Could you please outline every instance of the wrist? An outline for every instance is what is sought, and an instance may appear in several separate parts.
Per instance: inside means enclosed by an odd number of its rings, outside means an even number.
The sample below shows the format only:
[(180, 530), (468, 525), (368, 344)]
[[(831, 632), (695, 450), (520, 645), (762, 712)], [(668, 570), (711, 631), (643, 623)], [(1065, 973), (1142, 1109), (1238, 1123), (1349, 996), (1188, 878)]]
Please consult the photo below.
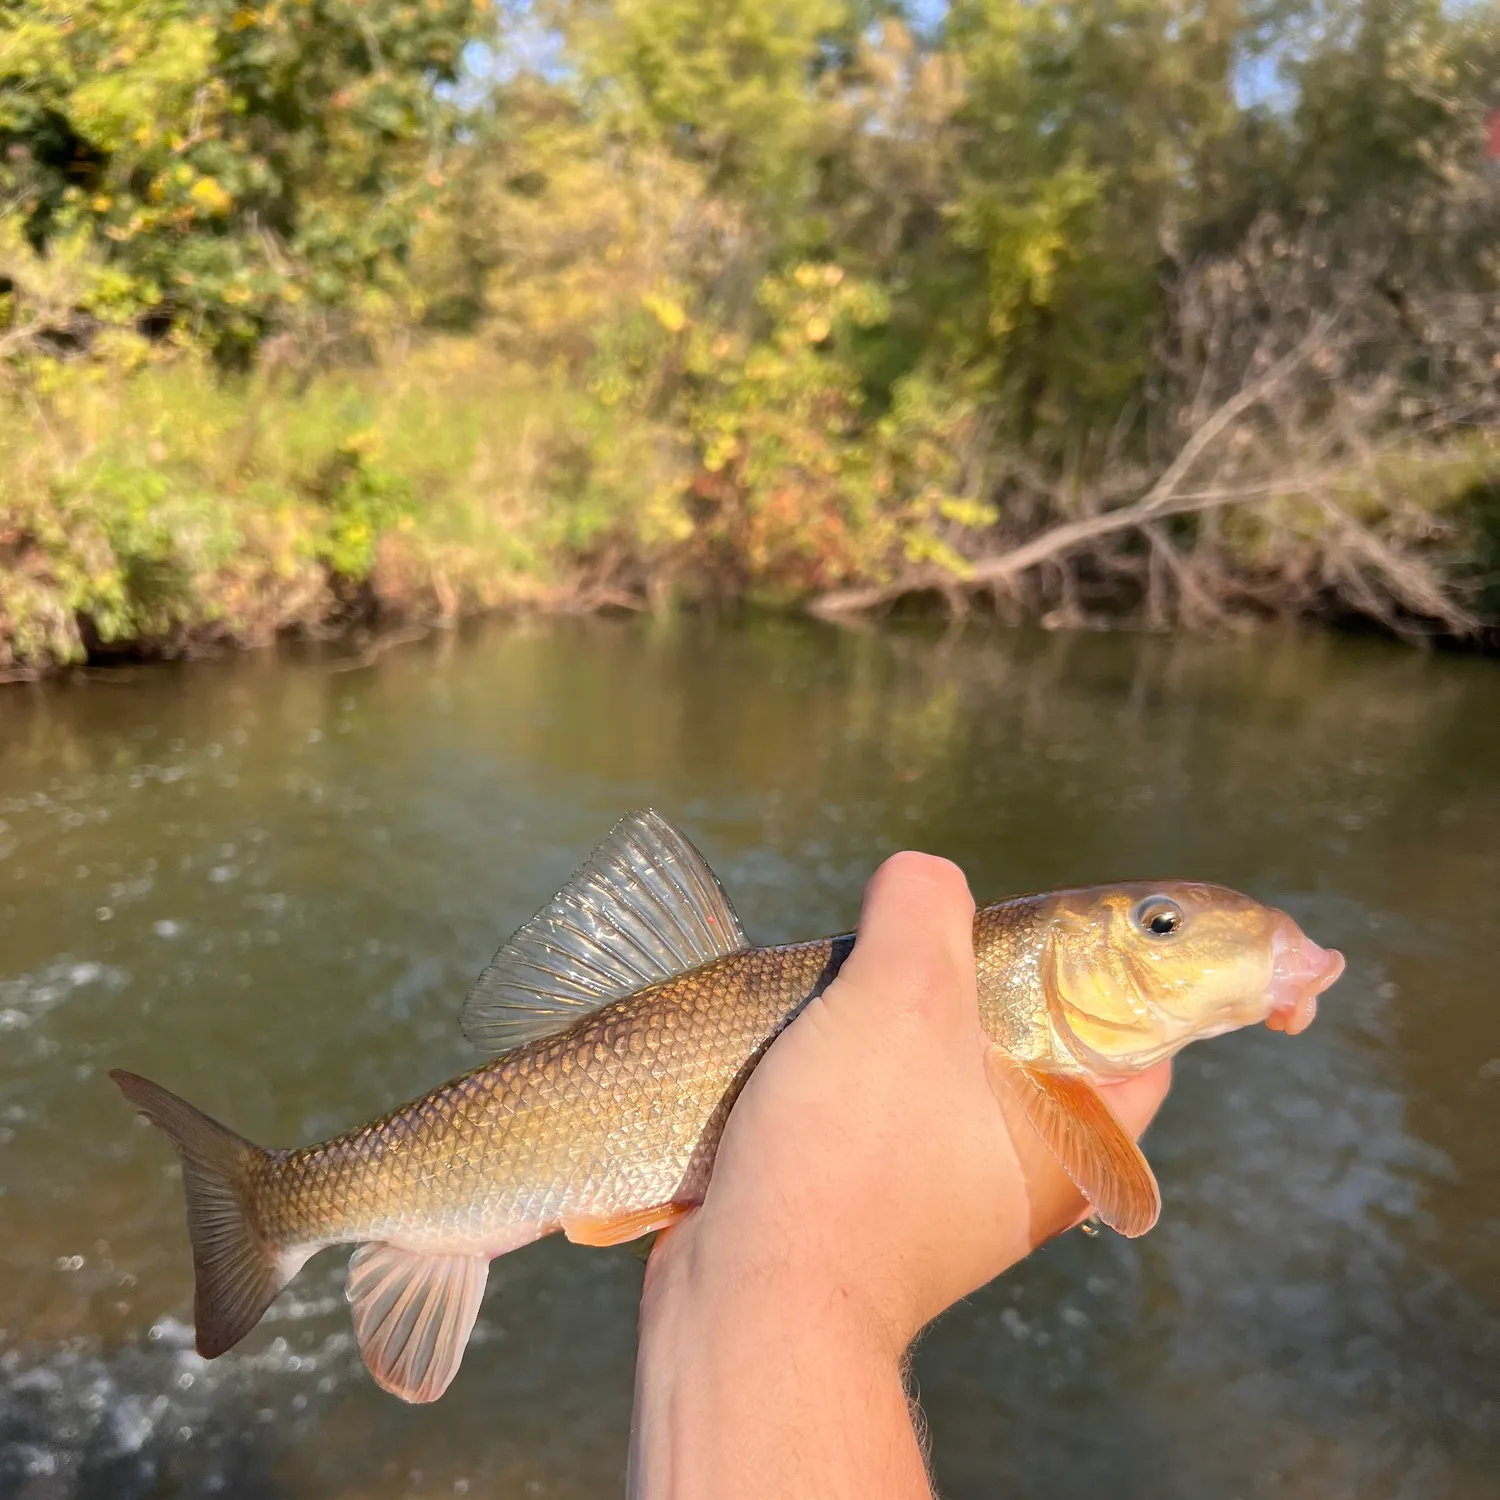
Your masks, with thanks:
[(855, 1265), (833, 1250), (792, 1249), (786, 1242), (751, 1244), (741, 1235), (719, 1236), (707, 1221), (688, 1225), (664, 1238), (649, 1258), (641, 1306), (642, 1335), (658, 1324), (671, 1329), (693, 1328), (700, 1337), (740, 1324), (774, 1327), (783, 1338), (816, 1337), (821, 1343), (833, 1339), (839, 1347), (868, 1363), (898, 1368), (919, 1325), (906, 1317), (907, 1296), (867, 1265)]
[(686, 1225), (666, 1237), (651, 1255), (643, 1294), (630, 1470), (631, 1500), (731, 1500), (805, 1494), (808, 1475), (822, 1475), (817, 1492), (828, 1497), (928, 1497), (925, 1464), (911, 1420), (903, 1376), (903, 1342), (893, 1337), (890, 1326), (855, 1289), (783, 1257), (717, 1253)]

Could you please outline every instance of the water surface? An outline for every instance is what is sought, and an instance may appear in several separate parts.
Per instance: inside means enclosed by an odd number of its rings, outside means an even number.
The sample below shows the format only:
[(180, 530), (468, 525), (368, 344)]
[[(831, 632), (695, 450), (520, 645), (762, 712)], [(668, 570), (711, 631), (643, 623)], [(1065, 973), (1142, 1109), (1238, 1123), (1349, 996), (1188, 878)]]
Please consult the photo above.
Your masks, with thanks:
[(1220, 879), (1286, 907), (1351, 965), (1307, 1035), (1241, 1034), (1189, 1050), (1148, 1147), (1164, 1187), (1163, 1221), (1143, 1242), (1071, 1235), (948, 1315), (923, 1341), (916, 1364), (942, 1492), (953, 1500), (1493, 1500), (1500, 1445), (1500, 664), (1332, 639), (839, 632), (797, 623), (670, 627), (594, 621), (489, 626), (384, 652), (371, 665), (266, 654), (0, 692), (0, 1495), (22, 1497), (428, 1500), (447, 1495), (590, 1497), (620, 1493), (641, 1265), (630, 1255), (545, 1242), (495, 1263), (473, 1348), (441, 1404), (409, 1409), (378, 1392), (360, 1369), (341, 1295), (342, 1253), (318, 1256), (239, 1350), (208, 1365), (190, 1350), (190, 1270), (175, 1163), (161, 1138), (132, 1117), (103, 1075), (118, 1064), (162, 1080), (256, 1140), (283, 1146), (326, 1136), (473, 1064), (456, 1022), (463, 993), (504, 936), (543, 902), (624, 809), (651, 802), (681, 823), (714, 863), (753, 937), (786, 941), (848, 926), (870, 869), (893, 848), (916, 845), (958, 859), (981, 897), (1122, 876)]

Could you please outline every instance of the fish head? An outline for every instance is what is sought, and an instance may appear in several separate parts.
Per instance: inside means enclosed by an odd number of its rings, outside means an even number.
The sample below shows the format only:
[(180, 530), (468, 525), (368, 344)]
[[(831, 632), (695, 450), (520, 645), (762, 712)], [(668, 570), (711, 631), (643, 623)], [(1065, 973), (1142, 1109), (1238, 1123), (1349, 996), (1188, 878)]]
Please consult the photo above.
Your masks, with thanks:
[(1223, 886), (1190, 882), (1131, 883), (1060, 894), (1049, 925), (1043, 960), (1044, 983), (1051, 1020), (1072, 1052), (1094, 1071), (1119, 1077), (1146, 1067), (1193, 1041), (1264, 1021), (1272, 1028), (1296, 1034), (1312, 1022), (1318, 995), (1336, 980), (1345, 968), (1342, 955), (1313, 943), (1287, 914)]

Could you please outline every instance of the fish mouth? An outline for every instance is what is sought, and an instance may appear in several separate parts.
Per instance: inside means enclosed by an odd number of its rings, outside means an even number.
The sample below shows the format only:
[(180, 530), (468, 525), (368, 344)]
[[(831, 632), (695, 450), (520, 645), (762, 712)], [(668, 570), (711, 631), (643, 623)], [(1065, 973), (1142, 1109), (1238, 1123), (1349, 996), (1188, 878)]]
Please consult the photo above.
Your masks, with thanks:
[(1267, 993), (1271, 1006), (1265, 1022), (1270, 1029), (1296, 1034), (1306, 1029), (1315, 1018), (1318, 996), (1332, 985), (1344, 971), (1345, 959), (1339, 951), (1324, 949), (1307, 937), (1290, 917), (1280, 913), (1273, 933), (1273, 972)]

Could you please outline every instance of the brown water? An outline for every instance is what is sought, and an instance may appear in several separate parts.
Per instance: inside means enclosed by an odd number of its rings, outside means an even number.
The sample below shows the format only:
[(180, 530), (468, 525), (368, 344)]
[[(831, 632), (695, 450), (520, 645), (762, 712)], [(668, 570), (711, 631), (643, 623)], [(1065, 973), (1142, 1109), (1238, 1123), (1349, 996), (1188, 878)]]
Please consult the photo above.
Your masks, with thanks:
[(327, 1135), (470, 1065), (456, 1012), (477, 970), (627, 807), (651, 802), (681, 822), (716, 865), (753, 937), (791, 940), (844, 927), (878, 858), (906, 844), (956, 857), (982, 896), (1116, 877), (1178, 875), (1224, 880), (1286, 907), (1351, 963), (1308, 1035), (1241, 1034), (1188, 1050), (1149, 1147), (1166, 1195), (1162, 1224), (1140, 1243), (1071, 1235), (946, 1317), (921, 1345), (917, 1367), (943, 1493), (954, 1500), (1467, 1500), (1500, 1492), (1500, 664), (1334, 640), (843, 633), (790, 623), (679, 628), (578, 622), (485, 629), (391, 650), (363, 669), (262, 655), (0, 694), (0, 1496), (59, 1497), (597, 1497), (621, 1492), (640, 1264), (629, 1254), (546, 1242), (495, 1263), (474, 1347), (441, 1404), (409, 1409), (378, 1393), (360, 1369), (341, 1295), (342, 1255), (315, 1259), (242, 1348), (210, 1365), (191, 1352), (189, 1263), (171, 1152), (122, 1103), (103, 1075), (118, 1064), (158, 1077), (257, 1140), (284, 1146)]

